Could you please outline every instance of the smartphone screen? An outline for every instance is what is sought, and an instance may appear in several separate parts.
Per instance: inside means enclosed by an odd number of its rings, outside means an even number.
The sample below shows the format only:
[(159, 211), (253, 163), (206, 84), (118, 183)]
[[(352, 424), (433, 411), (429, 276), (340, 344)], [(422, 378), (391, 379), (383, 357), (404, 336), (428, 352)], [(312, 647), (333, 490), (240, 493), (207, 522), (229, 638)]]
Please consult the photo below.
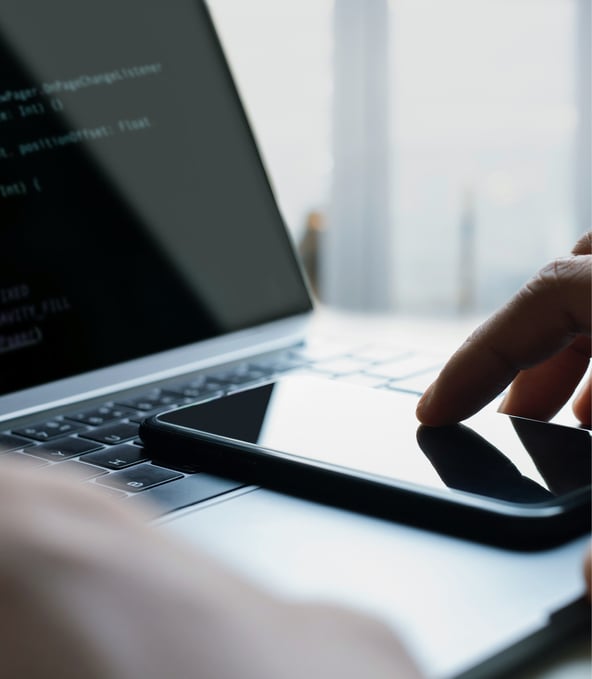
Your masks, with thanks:
[[(491, 410), (482, 412), (462, 424), (438, 428), (419, 426), (414, 414), (417, 398), (409, 394), (363, 388), (329, 380), (294, 376), (208, 402), (175, 410), (157, 417), (162, 422), (198, 432), (205, 437), (257, 448), (307, 464), (390, 481), (412, 488), (422, 487), (452, 493), (468, 493), (525, 505), (551, 501), (590, 486), (591, 472), (591, 437), (587, 430), (503, 415)], [(197, 447), (195, 463), (199, 465), (199, 451)]]

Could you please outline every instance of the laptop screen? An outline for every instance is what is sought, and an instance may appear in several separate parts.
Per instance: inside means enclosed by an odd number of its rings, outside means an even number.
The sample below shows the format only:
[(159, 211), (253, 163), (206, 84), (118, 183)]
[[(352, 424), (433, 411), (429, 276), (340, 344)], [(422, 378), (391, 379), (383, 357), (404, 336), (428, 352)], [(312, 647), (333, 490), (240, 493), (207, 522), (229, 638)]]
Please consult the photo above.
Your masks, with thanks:
[(103, 0), (99, 3), (76, 0), (5, 0), (0, 10), (0, 391), (7, 393), (306, 311), (311, 303), (204, 4), (190, 0), (165, 3), (158, 0)]

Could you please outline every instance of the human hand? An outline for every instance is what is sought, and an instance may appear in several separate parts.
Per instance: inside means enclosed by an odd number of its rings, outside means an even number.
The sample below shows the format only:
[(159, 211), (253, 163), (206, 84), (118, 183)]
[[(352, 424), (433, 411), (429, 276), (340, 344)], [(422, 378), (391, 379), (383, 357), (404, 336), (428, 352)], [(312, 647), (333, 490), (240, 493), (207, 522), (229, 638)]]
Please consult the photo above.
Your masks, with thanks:
[(263, 679), (356, 678), (361, 677), (419, 679), (418, 671), (390, 630), (375, 620), (331, 606), (286, 603), (248, 584), (206, 555), (181, 544), (146, 522), (146, 518), (123, 503), (104, 498), (89, 486), (5, 465), (0, 471), (0, 625), (2, 648), (1, 679), (106, 679), (196, 679)]
[[(552, 418), (571, 396), (589, 366), (591, 351), (592, 232), (588, 232), (578, 242), (569, 257), (556, 260), (544, 268), (518, 292), (512, 300), (471, 335), (446, 364), (435, 383), (425, 393), (417, 406), (417, 417), (424, 425), (438, 426), (456, 422), (473, 414), (512, 383), (500, 409), (503, 413), (543, 420)], [(573, 402), (574, 413), (581, 423), (589, 427), (591, 423), (591, 382), (589, 378)], [(585, 574), (589, 596), (592, 596), (592, 551), (588, 551), (585, 563)]]
[[(570, 397), (588, 368), (591, 352), (592, 231), (578, 241), (572, 256), (556, 260), (544, 268), (532, 279), (499, 311), (475, 331), (449, 360), (436, 380), (421, 398), (417, 408), (417, 417), (424, 425), (438, 426), (457, 422), (475, 413), (513, 382), (500, 410), (506, 413), (545, 421), (554, 416)], [(591, 425), (590, 386), (589, 380), (575, 400), (573, 406), (575, 414), (584, 425)]]

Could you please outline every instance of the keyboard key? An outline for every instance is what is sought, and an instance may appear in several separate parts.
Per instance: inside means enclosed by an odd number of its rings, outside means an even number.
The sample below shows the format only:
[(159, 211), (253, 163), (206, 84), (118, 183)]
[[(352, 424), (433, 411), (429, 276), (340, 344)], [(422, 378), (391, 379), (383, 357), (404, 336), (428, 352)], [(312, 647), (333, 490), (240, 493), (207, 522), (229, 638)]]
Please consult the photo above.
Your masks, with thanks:
[(109, 445), (119, 444), (138, 437), (138, 425), (130, 423), (120, 423), (118, 424), (105, 426), (92, 431), (85, 432), (82, 436), (87, 439)]
[(410, 391), (421, 395), (439, 375), (440, 369), (430, 371), (426, 372), (407, 378), (390, 382), (388, 386), (392, 389)]
[(142, 395), (127, 400), (117, 401), (121, 405), (131, 409), (143, 411), (152, 411), (159, 408), (169, 408), (182, 403), (186, 402), (181, 394), (174, 392), (157, 389), (154, 389)]
[(260, 360), (250, 364), (251, 368), (264, 372), (267, 376), (271, 376), (275, 373), (286, 372), (306, 365), (306, 362), (293, 357), (284, 356)]
[(185, 474), (191, 474), (195, 473), (199, 471), (196, 467), (195, 463), (188, 462), (174, 461), (166, 459), (161, 458), (157, 456), (152, 456), (151, 461), (155, 464), (162, 467), (184, 473)]
[(340, 377), (340, 381), (342, 381), (359, 386), (371, 388), (382, 388), (387, 386), (389, 382), (383, 378), (361, 373), (354, 374), (349, 374)]
[(442, 358), (436, 357), (431, 357), (419, 354), (420, 355), (410, 355), (395, 361), (371, 366), (365, 372), (392, 380), (399, 379), (403, 379), (423, 372), (432, 371), (439, 368), (444, 362)]
[(114, 405), (104, 405), (96, 408), (72, 414), (66, 415), (66, 419), (72, 420), (84, 424), (91, 426), (99, 426), (115, 420), (120, 420), (135, 415), (135, 410)]
[(331, 376), (324, 374), (315, 368), (315, 367), (311, 365), (296, 369), (290, 372), (290, 377), (294, 376), (301, 377), (313, 377), (319, 379), (319, 378), (332, 379)]
[(179, 394), (189, 399), (198, 399), (209, 396), (222, 391), (228, 386), (214, 379), (198, 379), (181, 386), (177, 389)]
[(321, 362), (314, 365), (314, 369), (320, 372), (338, 376), (358, 373), (369, 366), (368, 362), (352, 357), (342, 357), (344, 358), (333, 359)]
[(59, 420), (52, 420), (13, 430), (14, 434), (42, 442), (63, 436), (67, 434), (76, 432), (83, 428), (81, 425)]
[(267, 377), (269, 374), (261, 370), (254, 369), (250, 369), (247, 367), (241, 367), (241, 368), (218, 373), (217, 372), (214, 379), (222, 383), (227, 386), (237, 386), (263, 379)]
[(122, 469), (137, 464), (146, 460), (147, 458), (143, 448), (134, 445), (122, 444), (85, 455), (81, 458), (83, 461), (89, 463), (110, 469)]
[(32, 441), (11, 434), (5, 433), (0, 433), (0, 454), (7, 451), (12, 450), (29, 447), (35, 445)]
[(69, 437), (27, 449), (27, 453), (46, 460), (59, 461), (80, 455), (101, 448), (99, 445), (83, 439), (74, 437)]
[(97, 483), (121, 490), (134, 493), (139, 492), (158, 485), (175, 479), (182, 478), (182, 474), (177, 472), (150, 464), (142, 464), (120, 472), (114, 472), (98, 479)]
[(398, 359), (398, 358), (410, 354), (409, 349), (398, 348), (392, 345), (384, 345), (374, 344), (364, 346), (357, 349), (353, 353), (354, 357), (357, 359), (366, 361), (370, 363), (383, 363)]
[(346, 344), (342, 344), (336, 341), (315, 340), (307, 343), (298, 348), (291, 351), (292, 358), (309, 362), (315, 362), (338, 358), (350, 354), (355, 355), (355, 351), (352, 351), (352, 347)]
[[(238, 482), (202, 473), (198, 473), (154, 488), (147, 491), (136, 497), (138, 502), (149, 501), (153, 512), (157, 516), (201, 502), (245, 486)], [(131, 497), (130, 502), (137, 501)]]
[(44, 473), (69, 475), (77, 480), (82, 481), (88, 480), (108, 473), (106, 470), (99, 467), (74, 460), (69, 460), (62, 463), (49, 466), (44, 471)]

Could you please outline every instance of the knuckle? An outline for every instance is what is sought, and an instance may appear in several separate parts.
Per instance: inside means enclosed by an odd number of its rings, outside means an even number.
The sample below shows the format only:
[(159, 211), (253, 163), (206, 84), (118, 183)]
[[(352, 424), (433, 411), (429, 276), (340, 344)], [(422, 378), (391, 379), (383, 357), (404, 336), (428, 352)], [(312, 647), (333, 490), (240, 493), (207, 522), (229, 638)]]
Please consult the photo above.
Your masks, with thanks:
[(574, 281), (581, 269), (580, 262), (576, 256), (556, 258), (540, 269), (540, 270), (530, 282), (530, 286), (537, 291), (551, 291), (560, 288), (560, 289)]
[(575, 255), (588, 254), (592, 254), (592, 229), (583, 234), (579, 239), (571, 252)]

